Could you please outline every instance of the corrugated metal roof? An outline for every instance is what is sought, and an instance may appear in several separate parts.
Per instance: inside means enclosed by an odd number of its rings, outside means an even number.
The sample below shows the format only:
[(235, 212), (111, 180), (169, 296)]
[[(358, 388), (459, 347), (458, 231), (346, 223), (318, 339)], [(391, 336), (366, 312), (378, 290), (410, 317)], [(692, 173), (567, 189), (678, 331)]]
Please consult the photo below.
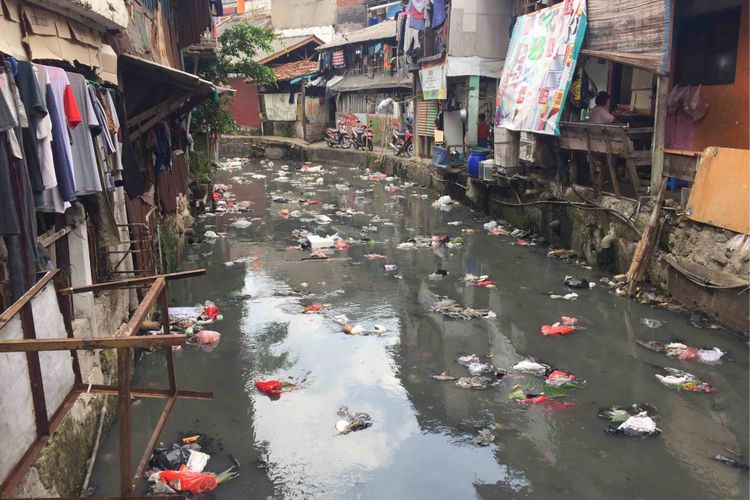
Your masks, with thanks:
[(349, 92), (373, 89), (396, 88), (412, 89), (413, 83), (411, 73), (405, 78), (399, 79), (398, 75), (391, 76), (382, 74), (377, 74), (372, 77), (365, 75), (355, 75), (345, 76), (336, 83), (328, 87), (329, 91), (334, 92)]
[(275, 39), (272, 43), (271, 50), (267, 52), (257, 54), (254, 58), (255, 62), (268, 63), (277, 57), (285, 54), (286, 52), (305, 45), (306, 42), (318, 45), (322, 44), (322, 40), (313, 35), (301, 35), (303, 36), (298, 36), (279, 38)]
[(317, 48), (319, 51), (363, 42), (387, 39), (396, 37), (397, 21), (393, 20), (387, 20), (372, 26), (367, 27), (344, 35), (343, 37), (322, 45)]

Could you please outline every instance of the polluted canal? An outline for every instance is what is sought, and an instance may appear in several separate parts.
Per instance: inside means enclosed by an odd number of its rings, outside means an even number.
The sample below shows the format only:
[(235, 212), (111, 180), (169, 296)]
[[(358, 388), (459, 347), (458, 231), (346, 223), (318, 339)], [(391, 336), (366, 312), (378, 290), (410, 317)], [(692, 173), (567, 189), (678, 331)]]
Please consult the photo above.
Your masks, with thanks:
[[(459, 204), (438, 205), (435, 192), (349, 166), (284, 165), (255, 161), (225, 166), (216, 177), (227, 191), (228, 211), (199, 217), (195, 241), (183, 254), (180, 269), (207, 268), (207, 276), (169, 284), (170, 306), (188, 306), (213, 300), (223, 316), (205, 328), (222, 333), (218, 345), (185, 347), (175, 353), (179, 388), (214, 392), (213, 401), (178, 400), (160, 439), (167, 446), (193, 434), (210, 458), (204, 470), (219, 473), (239, 464), (238, 477), (220, 484), (212, 494), (221, 499), (312, 498), (748, 498), (748, 472), (740, 466), (748, 457), (748, 352), (746, 342), (730, 332), (693, 325), (689, 316), (620, 297), (601, 282), (602, 274), (547, 255), (548, 250), (517, 233)], [(115, 495), (119, 487), (116, 423), (102, 438), (92, 480), (97, 495)], [(139, 399), (133, 406), (133, 444), (138, 456), (163, 409), (163, 400)], [(163, 354), (144, 353), (135, 370), (133, 387), (162, 387), (166, 382)], [(714, 459), (718, 454), (735, 465)]]

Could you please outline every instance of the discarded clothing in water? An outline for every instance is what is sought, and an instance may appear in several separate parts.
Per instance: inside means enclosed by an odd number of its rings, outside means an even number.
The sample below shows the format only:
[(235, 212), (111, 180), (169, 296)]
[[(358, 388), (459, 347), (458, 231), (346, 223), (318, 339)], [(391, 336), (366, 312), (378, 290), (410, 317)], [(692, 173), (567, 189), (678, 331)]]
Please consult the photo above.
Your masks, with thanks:
[(368, 428), (373, 424), (372, 419), (369, 414), (361, 412), (351, 414), (346, 406), (341, 406), (337, 414), (345, 418), (337, 421), (335, 426), (338, 434), (344, 434)]

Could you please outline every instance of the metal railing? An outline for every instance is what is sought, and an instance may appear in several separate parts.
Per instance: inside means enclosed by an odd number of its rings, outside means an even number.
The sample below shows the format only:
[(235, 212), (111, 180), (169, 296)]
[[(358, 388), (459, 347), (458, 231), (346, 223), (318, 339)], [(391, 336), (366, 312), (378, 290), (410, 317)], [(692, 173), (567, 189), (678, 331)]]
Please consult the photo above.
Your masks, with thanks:
[[(62, 287), (60, 268), (49, 271), (17, 301), (0, 314), (0, 330), (19, 314), (24, 339), (0, 340), (0, 353), (25, 353), (30, 383), (36, 428), (36, 438), (0, 485), (0, 497), (8, 497), (12, 495), (74, 404), (80, 394), (118, 394), (120, 477), (120, 492), (122, 497), (132, 497), (177, 398), (212, 399), (213, 393), (177, 390), (172, 346), (186, 344), (186, 335), (171, 335), (165, 283), (169, 280), (187, 278), (206, 274), (204, 269), (176, 273), (134, 278), (79, 287)], [(119, 336), (86, 339), (74, 337), (72, 323), (72, 298), (73, 294), (146, 285), (150, 285), (149, 289)], [(71, 364), (74, 375), (74, 384), (58, 408), (48, 417), (39, 352), (66, 350), (71, 352)], [(131, 400), (135, 397), (168, 399), (136, 469), (132, 471)], [(134, 348), (162, 348), (166, 358), (168, 389), (131, 388), (131, 368)], [(116, 348), (118, 382), (116, 386), (84, 384), (78, 361), (77, 350)], [(55, 282), (57, 299), (67, 337), (63, 338), (37, 339), (32, 301), (50, 282)], [(154, 306), (160, 308), (163, 333), (159, 335), (139, 336), (139, 330)]]

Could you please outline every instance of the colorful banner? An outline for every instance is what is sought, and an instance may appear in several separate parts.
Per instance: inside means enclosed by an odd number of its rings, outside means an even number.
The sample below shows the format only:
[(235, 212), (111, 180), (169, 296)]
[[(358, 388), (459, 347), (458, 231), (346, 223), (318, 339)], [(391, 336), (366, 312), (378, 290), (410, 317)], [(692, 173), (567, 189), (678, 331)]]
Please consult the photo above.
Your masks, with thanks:
[(421, 86), (424, 100), (444, 100), (447, 96), (447, 88), (446, 65), (441, 65), (419, 70), (419, 73)]
[(514, 27), (497, 95), (496, 125), (507, 129), (553, 135), (559, 135), (558, 123), (574, 73), (578, 56), (583, 40), (587, 22), (586, 11), (586, 0), (566, 0), (561, 3), (524, 16), (518, 17)]

